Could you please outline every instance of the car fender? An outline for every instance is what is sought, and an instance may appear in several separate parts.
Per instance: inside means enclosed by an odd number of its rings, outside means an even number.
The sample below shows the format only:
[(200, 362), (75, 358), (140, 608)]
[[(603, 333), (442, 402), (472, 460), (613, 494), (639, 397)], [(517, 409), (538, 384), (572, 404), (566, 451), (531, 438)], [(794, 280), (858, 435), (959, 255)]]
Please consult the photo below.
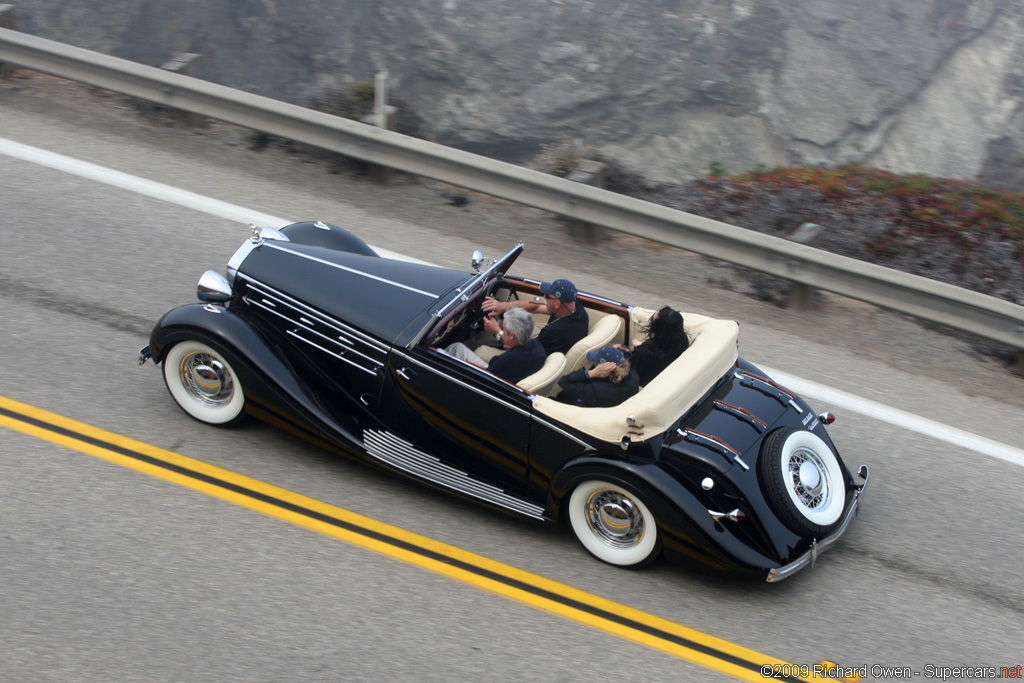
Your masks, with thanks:
[(325, 223), (321, 221), (293, 223), (280, 229), (292, 242), (376, 257), (377, 253), (363, 241), (350, 232), (337, 226)]
[(598, 478), (636, 490), (657, 520), (666, 554), (676, 561), (695, 561), (722, 570), (758, 572), (780, 566), (782, 562), (755, 549), (735, 536), (722, 524), (714, 521), (705, 505), (684, 485), (655, 462), (636, 463), (609, 454), (589, 453), (571, 461), (553, 478), (549, 491), (548, 505), (555, 519), (563, 519), (562, 508), (570, 492), (585, 479)]
[[(154, 363), (161, 363), (172, 346), (178, 342), (193, 339), (210, 345), (220, 350), (239, 375), (250, 411), (303, 437), (322, 443), (325, 436), (336, 440), (340, 437), (357, 452), (361, 452), (361, 439), (355, 436), (360, 431), (347, 429), (328, 417), (309, 396), (290, 369), (246, 320), (225, 307), (211, 304), (189, 304), (173, 309), (163, 316), (151, 332), (150, 347)], [(314, 424), (322, 434), (311, 433), (304, 424)]]

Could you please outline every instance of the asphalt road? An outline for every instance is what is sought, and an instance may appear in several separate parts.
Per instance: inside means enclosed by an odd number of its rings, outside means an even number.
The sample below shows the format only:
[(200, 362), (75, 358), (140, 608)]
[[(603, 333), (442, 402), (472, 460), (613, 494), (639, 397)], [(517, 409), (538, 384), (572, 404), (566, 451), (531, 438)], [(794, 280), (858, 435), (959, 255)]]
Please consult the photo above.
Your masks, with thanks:
[[(0, 155), (3, 246), (0, 250), (0, 395), (200, 460), (470, 551), (786, 661), (806, 665), (826, 659), (848, 666), (909, 666), (926, 677), (926, 666), (1017, 666), (1024, 623), (1022, 467), (873, 417), (812, 401), (840, 415), (830, 432), (850, 466), (868, 463), (873, 477), (864, 510), (840, 545), (822, 556), (814, 568), (778, 585), (743, 583), (687, 572), (662, 563), (637, 573), (618, 570), (591, 559), (567, 536), (470, 505), (333, 456), (259, 423), (231, 431), (205, 427), (185, 416), (169, 398), (156, 368), (134, 364), (151, 326), (168, 308), (192, 301), (199, 274), (222, 266), (246, 235), (245, 224)], [(718, 673), (517, 602), (23, 433), (0, 427), (0, 678), (5, 681), (510, 680), (725, 681)], [(548, 217), (477, 197), (462, 210), (448, 205), (437, 187), (401, 179), (382, 187), (289, 154), (251, 151), (230, 131), (190, 133), (134, 123), (114, 100), (89, 108), (8, 88), (0, 91), (0, 136), (288, 219), (320, 218), (351, 227), (373, 244), (449, 266), (463, 267), (478, 244), (494, 255), (526, 233), (527, 257), (516, 272), (540, 277), (569, 276), (585, 289), (646, 305), (663, 302), (741, 321), (741, 354), (750, 360), (1014, 446), (1024, 448), (1024, 380), (964, 352), (964, 345), (882, 312), (831, 299), (822, 313), (793, 314), (711, 286), (701, 259), (624, 241), (567, 247), (564, 229)]]

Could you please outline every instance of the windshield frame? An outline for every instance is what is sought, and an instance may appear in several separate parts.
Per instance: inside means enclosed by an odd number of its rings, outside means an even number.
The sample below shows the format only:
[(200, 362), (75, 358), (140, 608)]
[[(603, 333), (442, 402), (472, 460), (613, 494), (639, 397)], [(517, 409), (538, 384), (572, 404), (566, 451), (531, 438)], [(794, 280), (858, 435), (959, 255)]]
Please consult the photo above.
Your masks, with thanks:
[(437, 306), (431, 313), (428, 321), (419, 332), (405, 347), (410, 350), (420, 344), (427, 332), (435, 328), (439, 321), (445, 316), (453, 312), (460, 306), (468, 303), (491, 282), (504, 276), (507, 270), (524, 250), (524, 243), (520, 242), (511, 250), (501, 258), (496, 260), (489, 266), (472, 277), (468, 282), (455, 288), (450, 295), (443, 296), (436, 301)]

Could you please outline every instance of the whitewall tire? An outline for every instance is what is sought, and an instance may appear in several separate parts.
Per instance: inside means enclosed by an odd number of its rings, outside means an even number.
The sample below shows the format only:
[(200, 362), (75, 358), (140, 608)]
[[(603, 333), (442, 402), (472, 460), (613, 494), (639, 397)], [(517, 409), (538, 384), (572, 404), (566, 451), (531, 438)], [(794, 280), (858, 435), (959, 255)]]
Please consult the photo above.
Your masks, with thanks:
[(766, 497), (784, 524), (798, 534), (820, 538), (835, 528), (843, 512), (846, 500), (845, 479), (837, 457), (830, 447), (820, 438), (811, 432), (796, 428), (787, 428), (770, 435), (764, 444), (758, 464)]
[(245, 417), (242, 387), (234, 370), (219, 352), (207, 345), (197, 341), (190, 340), (177, 343), (168, 352), (163, 362), (164, 379), (171, 396), (186, 413), (198, 420), (211, 425), (228, 426), (238, 423)]
[(645, 565), (656, 558), (660, 549), (657, 526), (654, 516), (636, 493), (619, 485), (600, 480), (595, 479), (584, 481), (574, 489), (570, 497), (568, 514), (571, 527), (577, 538), (588, 551), (602, 561), (622, 567), (637, 567)]

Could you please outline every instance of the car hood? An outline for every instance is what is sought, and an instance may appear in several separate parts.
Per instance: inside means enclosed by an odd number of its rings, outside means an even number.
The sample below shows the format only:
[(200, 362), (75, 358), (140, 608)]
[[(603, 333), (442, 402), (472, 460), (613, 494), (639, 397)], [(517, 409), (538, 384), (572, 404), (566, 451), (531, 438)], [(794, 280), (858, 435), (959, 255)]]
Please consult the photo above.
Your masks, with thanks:
[(238, 266), (236, 277), (256, 282), (357, 327), (387, 342), (394, 342), (406, 329), (416, 333), (429, 322), (429, 313), (452, 298), (452, 291), (472, 278), (466, 273), (410, 262), (352, 253), (295, 243), (267, 241), (248, 253)]

